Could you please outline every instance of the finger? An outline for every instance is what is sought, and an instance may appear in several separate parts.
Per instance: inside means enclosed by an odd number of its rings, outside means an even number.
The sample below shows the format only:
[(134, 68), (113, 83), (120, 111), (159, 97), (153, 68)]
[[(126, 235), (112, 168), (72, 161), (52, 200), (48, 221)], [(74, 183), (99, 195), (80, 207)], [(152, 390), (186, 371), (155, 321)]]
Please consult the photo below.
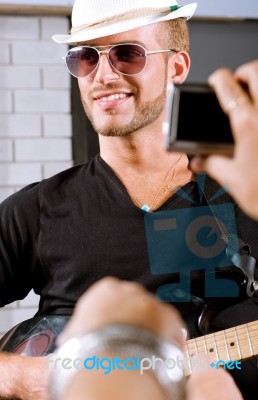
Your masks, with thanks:
[(247, 86), (252, 100), (255, 105), (258, 105), (258, 89), (257, 91), (258, 85), (258, 60), (249, 63), (247, 63), (241, 66), (237, 69), (235, 73), (235, 77), (240, 81), (246, 84)]
[(233, 73), (228, 69), (219, 69), (209, 77), (208, 81), (215, 91), (223, 111), (231, 117), (232, 114), (236, 109), (239, 110), (239, 106), (243, 107), (243, 106), (251, 104), (250, 97), (248, 93), (244, 89), (240, 82), (236, 80)]

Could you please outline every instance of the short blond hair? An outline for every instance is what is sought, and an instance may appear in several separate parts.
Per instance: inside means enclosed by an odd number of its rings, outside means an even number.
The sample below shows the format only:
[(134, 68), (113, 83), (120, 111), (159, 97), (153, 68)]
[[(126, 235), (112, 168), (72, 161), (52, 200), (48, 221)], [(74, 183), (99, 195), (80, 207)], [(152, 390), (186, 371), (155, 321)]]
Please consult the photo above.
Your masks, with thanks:
[(159, 27), (158, 32), (158, 39), (161, 43), (164, 48), (169, 48), (177, 50), (183, 50), (189, 52), (190, 44), (189, 32), (188, 25), (184, 17), (158, 23)]

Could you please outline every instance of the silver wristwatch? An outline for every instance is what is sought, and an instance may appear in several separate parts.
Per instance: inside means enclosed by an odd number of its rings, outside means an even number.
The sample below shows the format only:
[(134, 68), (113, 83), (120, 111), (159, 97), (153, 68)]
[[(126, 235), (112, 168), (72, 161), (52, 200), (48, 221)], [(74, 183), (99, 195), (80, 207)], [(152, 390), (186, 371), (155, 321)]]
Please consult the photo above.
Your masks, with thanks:
[[(106, 326), (98, 330), (86, 334), (82, 336), (72, 338), (66, 342), (49, 358), (47, 362), (51, 369), (50, 388), (51, 400), (59, 400), (66, 387), (77, 372), (82, 369), (92, 370), (95, 367), (103, 369), (103, 373), (107, 374), (108, 369), (110, 374), (114, 368), (122, 369), (139, 370), (139, 374), (152, 373), (164, 392), (167, 399), (180, 400), (184, 398), (184, 389), (185, 383), (183, 369), (180, 361), (184, 358), (183, 354), (176, 344), (166, 341), (148, 330), (135, 326), (124, 324)], [(107, 354), (115, 354), (108, 366), (104, 364), (103, 360), (108, 361)]]

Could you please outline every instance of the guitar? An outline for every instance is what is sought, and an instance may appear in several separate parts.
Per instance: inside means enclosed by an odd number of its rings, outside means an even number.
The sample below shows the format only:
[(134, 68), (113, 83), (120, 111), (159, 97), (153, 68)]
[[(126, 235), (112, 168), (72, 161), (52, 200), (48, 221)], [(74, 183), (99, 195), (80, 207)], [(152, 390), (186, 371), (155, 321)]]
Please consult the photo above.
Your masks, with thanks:
[[(209, 355), (209, 361), (216, 363), (222, 359), (225, 363), (230, 360), (235, 361), (244, 361), (258, 356), (258, 320), (244, 324), (195, 338), (186, 340), (186, 344), (184, 354), (187, 361), (191, 360), (193, 356), (201, 356), (205, 354)], [(0, 340), (0, 350), (17, 354), (29, 356), (45, 356), (51, 353), (56, 349), (55, 340), (63, 329), (68, 321), (70, 316), (37, 316), (27, 320), (17, 325)], [(192, 373), (191, 368), (185, 368), (185, 376)], [(182, 365), (190, 365), (191, 363), (187, 362)]]
[[(210, 325), (219, 313), (234, 304), (236, 304), (249, 298), (257, 288), (256, 283), (253, 278), (254, 263), (249, 265), (249, 272), (245, 274), (234, 267), (224, 268), (216, 273), (217, 280), (220, 278), (234, 280), (237, 284), (239, 288), (239, 296), (232, 298), (218, 298), (218, 297), (207, 299), (204, 296), (200, 296), (200, 280), (206, 276), (207, 278), (207, 273), (198, 277), (196, 288), (193, 281), (192, 286), (191, 302), (177, 302), (175, 297), (174, 305), (178, 307), (188, 329), (190, 339), (186, 340), (185, 357), (189, 360), (194, 356), (208, 354), (210, 359), (215, 363), (220, 360), (229, 361), (242, 361), (250, 359), (258, 355), (258, 333), (256, 334), (258, 327), (258, 320), (213, 333)], [(55, 351), (56, 347), (55, 341), (64, 328), (71, 316), (63, 315), (53, 315), (39, 316), (39, 315), (22, 322), (14, 327), (0, 339), (0, 351), (4, 351), (27, 356), (45, 356)], [(171, 301), (173, 293), (168, 285), (169, 289), (168, 296)], [(174, 293), (178, 293), (176, 285), (174, 287)], [(165, 297), (161, 300), (166, 301), (166, 293), (162, 293)]]

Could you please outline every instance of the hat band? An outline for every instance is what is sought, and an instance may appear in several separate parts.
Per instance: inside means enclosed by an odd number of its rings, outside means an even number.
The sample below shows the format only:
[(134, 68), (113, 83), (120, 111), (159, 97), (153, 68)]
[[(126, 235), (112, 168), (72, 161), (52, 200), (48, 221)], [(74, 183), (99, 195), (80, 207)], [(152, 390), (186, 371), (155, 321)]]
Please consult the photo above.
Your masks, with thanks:
[(71, 35), (77, 34), (78, 33), (82, 31), (86, 31), (91, 29), (103, 27), (112, 23), (113, 24), (132, 19), (136, 18), (145, 17), (153, 17), (153, 16), (165, 14), (169, 12), (174, 11), (180, 7), (177, 6), (170, 6), (172, 7), (160, 8), (161, 9), (155, 8), (144, 8), (130, 11), (118, 14), (109, 19), (106, 18), (98, 21), (94, 23), (81, 25), (77, 27), (73, 27), (71, 30)]

